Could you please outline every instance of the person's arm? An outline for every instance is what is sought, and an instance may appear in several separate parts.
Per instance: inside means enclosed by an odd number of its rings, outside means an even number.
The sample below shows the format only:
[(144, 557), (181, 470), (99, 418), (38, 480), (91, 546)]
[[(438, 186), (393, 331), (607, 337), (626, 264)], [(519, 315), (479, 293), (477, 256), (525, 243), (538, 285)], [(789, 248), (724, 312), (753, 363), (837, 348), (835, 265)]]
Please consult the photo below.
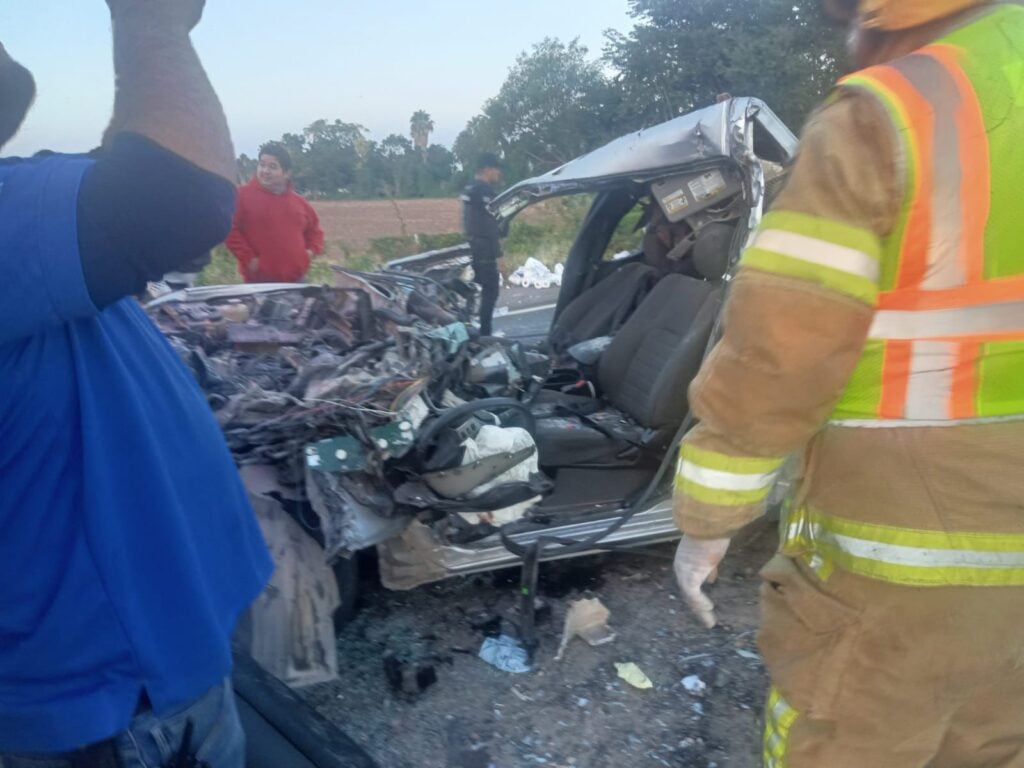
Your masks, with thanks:
[(100, 309), (126, 296), (140, 292), (148, 281), (185, 266), (223, 240), (231, 224), (235, 199), (233, 150), (224, 113), (188, 36), (202, 14), (203, 0), (109, 0), (113, 27), (115, 73), (117, 80), (114, 114), (95, 164), (83, 177), (78, 204), (79, 245), (84, 276), (93, 303)]
[(105, 135), (104, 146), (109, 146), (120, 133), (133, 133), (145, 137), (198, 167), (233, 183), (236, 176), (235, 157), (229, 130), (220, 102), (192, 45), (189, 35), (201, 17), (205, 0), (108, 0), (112, 19), (116, 91), (113, 117)]
[(683, 443), (675, 501), (677, 520), (683, 532), (702, 538), (728, 537), (763, 513), (765, 499), (787, 456), (801, 450), (826, 421), (841, 396), (860, 357), (874, 314), (879, 284), (882, 237), (891, 230), (899, 210), (902, 188), (894, 133), (880, 106), (869, 96), (845, 93), (819, 112), (808, 125), (792, 175), (772, 211), (766, 215), (750, 249), (744, 255), (725, 310), (724, 334), (691, 387), (691, 406), (700, 422)]
[(14, 342), (60, 324), (93, 316), (108, 303), (143, 289), (146, 279), (189, 263), (220, 241), (230, 226), (235, 192), (230, 178), (233, 154), (224, 117), (189, 41), (188, 32), (201, 15), (201, 0), (112, 0), (118, 82), (114, 121), (97, 159), (52, 155), (0, 168), (4, 194), (0, 196), (0, 343)]
[(307, 250), (312, 254), (317, 255), (323, 254), (325, 247), (325, 236), (320, 225), (318, 216), (314, 208), (306, 201), (304, 201), (305, 205), (307, 222), (304, 232), (305, 245)]

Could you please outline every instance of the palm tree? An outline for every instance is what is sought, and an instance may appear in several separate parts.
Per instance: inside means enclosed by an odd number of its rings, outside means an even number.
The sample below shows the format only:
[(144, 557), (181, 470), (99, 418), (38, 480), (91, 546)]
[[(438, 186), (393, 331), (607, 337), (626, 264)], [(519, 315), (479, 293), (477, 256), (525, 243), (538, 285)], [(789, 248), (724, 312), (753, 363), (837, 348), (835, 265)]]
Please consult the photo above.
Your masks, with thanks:
[(418, 110), (412, 116), (410, 120), (410, 126), (411, 136), (417, 150), (426, 150), (429, 144), (430, 133), (434, 130), (435, 126), (431, 116), (423, 110)]

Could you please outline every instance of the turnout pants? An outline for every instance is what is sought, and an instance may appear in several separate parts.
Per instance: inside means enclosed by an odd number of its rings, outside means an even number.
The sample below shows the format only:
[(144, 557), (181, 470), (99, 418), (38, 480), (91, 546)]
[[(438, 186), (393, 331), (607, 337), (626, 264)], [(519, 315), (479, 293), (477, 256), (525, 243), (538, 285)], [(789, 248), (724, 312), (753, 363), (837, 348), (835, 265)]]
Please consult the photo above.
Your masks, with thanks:
[(500, 244), (496, 241), (474, 238), (470, 243), (472, 255), (472, 264), (475, 276), (474, 280), (481, 288), (480, 321), (480, 330), (482, 336), (492, 336), (492, 328), (493, 316), (500, 290), (500, 277), (497, 261), (501, 256)]
[(837, 570), (824, 582), (798, 561), (778, 555), (763, 569), (761, 649), (773, 681), (766, 714), (764, 761), (766, 768), (1024, 768), (1024, 587), (906, 587), (873, 580)]

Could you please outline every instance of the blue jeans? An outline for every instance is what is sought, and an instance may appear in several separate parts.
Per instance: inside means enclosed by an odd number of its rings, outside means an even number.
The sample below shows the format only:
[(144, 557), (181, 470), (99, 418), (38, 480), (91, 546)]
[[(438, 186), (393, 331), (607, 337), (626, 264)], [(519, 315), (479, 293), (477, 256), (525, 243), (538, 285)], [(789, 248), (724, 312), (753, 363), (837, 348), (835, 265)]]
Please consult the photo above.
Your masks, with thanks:
[[(245, 741), (230, 680), (210, 690), (195, 702), (175, 712), (158, 717), (151, 711), (137, 715), (126, 731), (115, 737), (112, 744), (115, 757), (112, 764), (118, 768), (163, 768), (171, 764), (181, 746), (186, 725), (190, 719), (193, 724), (191, 751), (199, 762), (213, 768), (245, 768)], [(77, 764), (69, 757), (22, 756), (0, 756), (0, 768), (71, 768)], [(105, 768), (109, 763), (99, 761), (96, 765)]]

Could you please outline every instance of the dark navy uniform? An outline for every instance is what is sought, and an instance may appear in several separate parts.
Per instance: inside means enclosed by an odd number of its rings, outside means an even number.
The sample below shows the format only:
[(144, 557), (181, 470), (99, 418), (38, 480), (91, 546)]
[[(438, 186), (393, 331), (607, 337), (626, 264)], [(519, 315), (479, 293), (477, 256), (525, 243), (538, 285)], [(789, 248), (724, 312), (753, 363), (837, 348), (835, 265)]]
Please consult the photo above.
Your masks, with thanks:
[(476, 283), (481, 286), (480, 327), (481, 335), (491, 336), (493, 315), (500, 289), (500, 277), (497, 261), (502, 255), (500, 240), (502, 233), (497, 221), (487, 208), (495, 194), (491, 185), (477, 178), (467, 186), (462, 194), (464, 230), (471, 248)]

